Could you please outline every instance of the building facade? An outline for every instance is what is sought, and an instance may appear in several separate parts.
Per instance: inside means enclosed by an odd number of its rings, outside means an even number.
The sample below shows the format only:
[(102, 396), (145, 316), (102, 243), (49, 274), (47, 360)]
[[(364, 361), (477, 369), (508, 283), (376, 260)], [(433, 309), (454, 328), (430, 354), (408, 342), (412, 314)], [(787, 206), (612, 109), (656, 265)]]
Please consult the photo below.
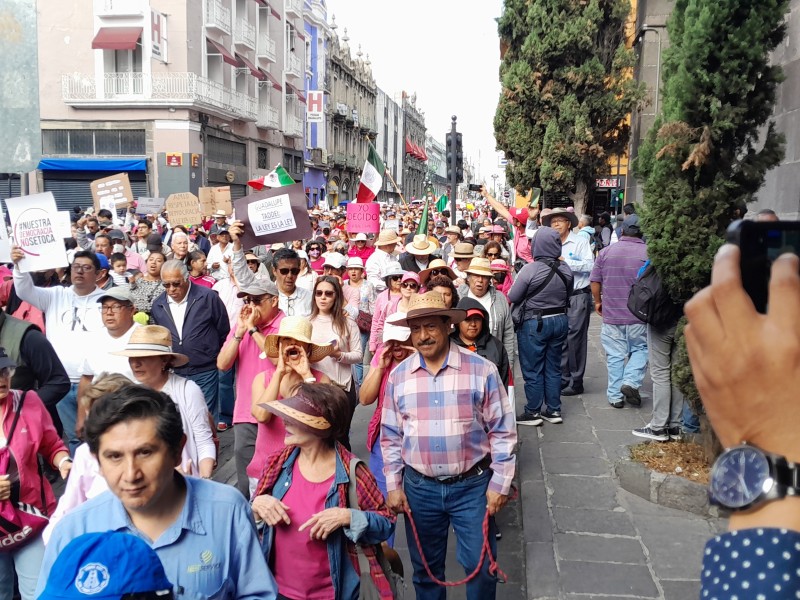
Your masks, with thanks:
[(306, 74), (306, 106), (309, 112), (320, 116), (322, 122), (304, 119), (305, 129), (304, 173), (303, 180), (309, 207), (317, 206), (325, 200), (327, 189), (327, 122), (328, 116), (325, 110), (324, 94), (327, 86), (326, 57), (330, 31), (327, 22), (327, 8), (324, 0), (305, 0), (304, 11)]
[(440, 142), (428, 133), (425, 137), (425, 153), (427, 157), (426, 167), (427, 166), (428, 179), (434, 191), (436, 198), (438, 198), (443, 194), (448, 194), (449, 188), (449, 183), (447, 179), (446, 151), (444, 143)]
[[(401, 190), (403, 185), (403, 164), (405, 151), (403, 114), (401, 106), (396, 102), (384, 91), (378, 88), (377, 92), (376, 109), (377, 126), (378, 128), (375, 146), (395, 184)], [(378, 201), (393, 203), (401, 203), (400, 196), (389, 177), (384, 177), (383, 187), (378, 196)]]
[(416, 105), (416, 94), (409, 95), (404, 91), (401, 95), (400, 100), (403, 111), (404, 133), (405, 139), (403, 173), (403, 191), (407, 201), (417, 198), (422, 198), (425, 191), (424, 187), (427, 175), (425, 147), (425, 137), (426, 133), (424, 116)]

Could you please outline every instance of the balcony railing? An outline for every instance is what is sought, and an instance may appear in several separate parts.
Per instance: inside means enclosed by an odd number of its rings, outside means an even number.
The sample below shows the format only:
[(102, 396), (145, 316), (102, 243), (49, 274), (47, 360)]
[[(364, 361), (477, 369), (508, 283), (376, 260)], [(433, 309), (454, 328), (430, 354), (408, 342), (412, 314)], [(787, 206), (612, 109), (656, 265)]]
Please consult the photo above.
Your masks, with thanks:
[(258, 57), (273, 63), (277, 61), (276, 54), (276, 45), (275, 40), (271, 39), (266, 36), (261, 36), (258, 41), (258, 46), (257, 53)]
[(277, 108), (262, 103), (259, 107), (258, 119), (256, 122), (257, 127), (268, 129), (279, 129), (279, 112)]
[(333, 155), (333, 160), (335, 164), (340, 165), (346, 165), (347, 161), (347, 155), (343, 152), (339, 151), (335, 151)]
[(303, 137), (303, 124), (302, 120), (298, 117), (290, 114), (291, 115), (287, 115), (286, 128), (285, 134), (290, 137)]
[(103, 0), (101, 6), (98, 16), (111, 18), (114, 17), (121, 17), (140, 16), (144, 14), (146, 8), (149, 9), (149, 4), (141, 0)]
[(289, 51), (286, 56), (286, 74), (297, 79), (302, 78), (303, 74), (303, 69), (301, 61), (296, 55)]
[(256, 49), (256, 32), (255, 27), (251, 24), (243, 20), (237, 22), (235, 27), (234, 42), (235, 44), (245, 46), (251, 49)]
[(286, 0), (285, 7), (286, 5), (286, 13), (291, 16), (302, 17), (303, 13), (303, 0)]
[(257, 102), (254, 98), (193, 73), (107, 73), (98, 81), (93, 75), (75, 74), (62, 75), (62, 98), (66, 104), (77, 107), (187, 107), (206, 108), (224, 115), (256, 122), (258, 115)]
[(348, 155), (347, 158), (346, 162), (346, 166), (349, 168), (354, 168), (358, 165), (358, 161), (356, 155)]
[(229, 35), (231, 34), (231, 13), (230, 9), (224, 6), (220, 0), (206, 0), (206, 27), (216, 29)]

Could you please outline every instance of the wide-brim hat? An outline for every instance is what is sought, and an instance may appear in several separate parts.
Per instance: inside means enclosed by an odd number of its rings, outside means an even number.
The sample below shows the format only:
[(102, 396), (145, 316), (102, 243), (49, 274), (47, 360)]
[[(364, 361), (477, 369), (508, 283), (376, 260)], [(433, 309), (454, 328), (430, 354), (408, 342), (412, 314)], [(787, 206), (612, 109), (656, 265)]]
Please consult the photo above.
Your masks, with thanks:
[(374, 247), (379, 247), (387, 245), (396, 244), (402, 240), (398, 235), (396, 231), (389, 229), (391, 230), (381, 230), (374, 242)]
[(330, 437), (332, 425), (322, 414), (315, 404), (308, 398), (300, 393), (290, 397), (259, 404), (260, 407), (277, 416), (291, 423), (306, 432), (323, 439)]
[(322, 345), (313, 343), (311, 339), (312, 329), (312, 325), (306, 317), (292, 316), (287, 316), (281, 320), (278, 333), (267, 335), (264, 350), (268, 357), (276, 359), (279, 355), (279, 338), (289, 338), (302, 343), (310, 345), (308, 361), (312, 363), (317, 362), (330, 355), (333, 351), (333, 347), (329, 344)]
[(553, 218), (557, 216), (567, 218), (570, 222), (572, 228), (576, 227), (578, 223), (578, 216), (573, 212), (567, 211), (565, 208), (559, 207), (551, 210), (551, 212), (546, 215), (542, 216), (542, 225), (549, 227)]
[(393, 276), (402, 276), (405, 272), (399, 262), (395, 261), (390, 261), (384, 268), (381, 273), (381, 278), (385, 279), (385, 278)]
[(469, 267), (465, 271), (465, 273), (492, 277), (493, 275), (491, 268), (491, 263), (487, 258), (476, 257), (471, 260)]
[(469, 243), (465, 242), (455, 244), (454, 249), (452, 256), (455, 258), (469, 258), (471, 259), (474, 255), (474, 244)]
[(431, 276), (431, 271), (436, 270), (445, 270), (447, 275), (451, 280), (456, 280), (456, 275), (443, 259), (434, 259), (429, 263), (427, 268), (419, 272), (419, 278), (422, 285), (427, 285), (427, 281)]
[(445, 234), (453, 234), (462, 235), (462, 232), (459, 226), (449, 226), (445, 228)]
[(409, 299), (406, 316), (405, 318), (395, 321), (394, 325), (410, 327), (410, 322), (416, 319), (431, 316), (444, 316), (450, 319), (451, 324), (456, 324), (462, 321), (466, 315), (466, 311), (457, 309), (448, 309), (443, 297), (440, 293), (434, 291), (430, 291), (423, 294), (418, 294), (413, 296)]
[(216, 218), (227, 218), (227, 213), (223, 210), (218, 210), (213, 213), (213, 217)]
[(490, 266), (491, 271), (499, 271), (510, 272), (511, 269), (506, 261), (500, 259), (496, 259), (491, 261)]
[(405, 246), (405, 251), (411, 255), (420, 256), (429, 255), (437, 250), (437, 245), (433, 242), (424, 234), (418, 234), (414, 236), (413, 241)]
[(180, 367), (185, 365), (190, 361), (186, 355), (172, 351), (172, 339), (171, 334), (167, 328), (157, 325), (146, 325), (135, 328), (127, 344), (123, 350), (110, 353), (117, 356), (134, 357), (167, 356), (173, 356), (172, 367)]

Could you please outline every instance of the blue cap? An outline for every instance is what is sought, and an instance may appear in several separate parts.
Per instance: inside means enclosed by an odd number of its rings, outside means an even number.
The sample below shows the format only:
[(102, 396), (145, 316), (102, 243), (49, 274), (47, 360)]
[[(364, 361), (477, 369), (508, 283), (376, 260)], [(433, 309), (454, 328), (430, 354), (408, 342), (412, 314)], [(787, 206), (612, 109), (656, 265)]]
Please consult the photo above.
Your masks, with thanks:
[(52, 567), (44, 590), (37, 600), (74, 600), (78, 599), (117, 600), (128, 594), (145, 593), (162, 593), (167, 597), (173, 586), (167, 579), (161, 562), (155, 551), (143, 540), (129, 533), (109, 531), (81, 535), (70, 542), (61, 552)]
[(96, 255), (99, 261), (101, 266), (100, 268), (103, 269), (109, 269), (109, 262), (107, 258), (104, 254), (100, 253), (96, 253)]

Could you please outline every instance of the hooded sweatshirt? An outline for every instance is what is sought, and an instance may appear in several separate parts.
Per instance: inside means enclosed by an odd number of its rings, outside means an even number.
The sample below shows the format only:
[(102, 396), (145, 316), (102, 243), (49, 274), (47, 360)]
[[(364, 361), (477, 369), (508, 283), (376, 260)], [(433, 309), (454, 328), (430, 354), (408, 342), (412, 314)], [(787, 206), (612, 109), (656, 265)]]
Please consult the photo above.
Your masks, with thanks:
[[(534, 258), (534, 262), (525, 265), (520, 271), (508, 294), (509, 301), (515, 304), (525, 303), (525, 309), (530, 310), (553, 309), (566, 306), (572, 290), (573, 274), (566, 262), (559, 260), (562, 252), (562, 243), (559, 235), (551, 227), (540, 227), (533, 241), (532, 251)], [(550, 274), (553, 261), (558, 265), (558, 270), (566, 279), (570, 286), (566, 286), (561, 277), (554, 275), (545, 288), (534, 296), (530, 296), (531, 292), (541, 285)]]
[[(489, 316), (487, 311), (479, 301), (471, 298), (462, 298), (456, 308), (466, 310), (477, 309), (481, 311), (483, 317), (481, 330), (474, 344), (476, 353), (496, 365), (504, 386), (508, 388), (510, 365), (507, 352), (501, 341), (490, 333), (488, 322)], [(459, 325), (456, 325), (450, 337), (459, 346), (472, 350), (460, 337)]]

